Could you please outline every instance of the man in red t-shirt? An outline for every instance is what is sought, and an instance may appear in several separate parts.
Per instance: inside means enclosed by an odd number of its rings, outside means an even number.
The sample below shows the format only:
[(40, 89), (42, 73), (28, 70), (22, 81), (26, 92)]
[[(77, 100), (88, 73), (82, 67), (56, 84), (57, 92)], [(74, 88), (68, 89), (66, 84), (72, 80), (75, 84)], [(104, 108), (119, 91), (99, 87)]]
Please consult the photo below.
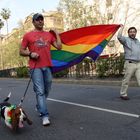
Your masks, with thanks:
[(43, 122), (42, 124), (45, 126), (50, 124), (49, 116), (47, 108), (46, 99), (48, 96), (49, 92), (51, 88), (52, 78), (51, 70), (50, 69), (52, 66), (51, 56), (50, 52), (51, 46), (52, 44), (56, 49), (60, 50), (62, 47), (61, 40), (58, 33), (54, 30), (50, 30), (50, 32), (44, 31), (43, 27), (44, 25), (44, 18), (42, 14), (37, 13), (33, 15), (32, 22), (35, 28), (34, 30), (27, 33), (23, 36), (23, 39), (21, 43), (20, 54), (22, 56), (29, 56), (29, 64), (31, 76), (33, 82), (34, 88), (34, 92), (36, 93), (36, 97), (37, 103), (36, 107), (39, 112)]

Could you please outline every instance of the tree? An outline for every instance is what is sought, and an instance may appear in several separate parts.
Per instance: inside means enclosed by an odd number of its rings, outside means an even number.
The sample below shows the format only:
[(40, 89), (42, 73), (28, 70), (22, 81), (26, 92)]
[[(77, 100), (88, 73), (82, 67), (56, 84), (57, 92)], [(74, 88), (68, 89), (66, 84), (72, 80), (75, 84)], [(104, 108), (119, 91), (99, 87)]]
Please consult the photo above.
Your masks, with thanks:
[[(12, 12), (8, 9), (4, 8), (2, 8), (2, 10), (0, 14), (5, 21), (6, 21), (7, 34), (7, 36), (9, 32), (8, 31), (8, 20), (10, 17), (10, 13)], [(4, 49), (3, 48), (3, 53), (4, 53), (3, 55), (5, 58), (6, 52), (5, 53), (6, 45)], [(3, 70), (5, 66), (5, 59), (3, 59)]]
[(119, 23), (124, 24), (127, 22), (127, 24), (130, 24), (135, 23), (139, 21), (140, 9), (139, 11), (140, 6), (140, 2), (139, 1), (131, 0), (119, 0), (115, 1), (111, 0), (93, 0), (89, 2), (88, 0), (60, 0), (58, 8), (58, 10), (63, 12), (64, 14), (64, 18), (65, 26), (67, 26), (66, 30), (67, 29), (72, 29), (78, 27), (89, 25), (102, 24), (115, 24)]
[(1, 54), (0, 57), (1, 55), (1, 62), (0, 60), (1, 64), (1, 68), (3, 68), (3, 51), (2, 42), (1, 29), (3, 28), (4, 24), (4, 23), (0, 18), (0, 48), (1, 52), (0, 50)]
[(12, 12), (8, 9), (2, 8), (2, 10), (0, 14), (1, 14), (2, 18), (6, 21), (7, 33), (8, 35), (8, 20), (10, 17), (10, 13)]
[(64, 21), (66, 26), (66, 30), (74, 29), (80, 27), (89, 25), (94, 24), (98, 22), (98, 20), (96, 16), (94, 18), (93, 15), (92, 10), (96, 8), (89, 5), (85, 5), (85, 0), (60, 0), (58, 8), (58, 10), (64, 13)]
[(1, 29), (3, 28), (4, 24), (4, 23), (0, 18), (0, 35), (1, 33)]

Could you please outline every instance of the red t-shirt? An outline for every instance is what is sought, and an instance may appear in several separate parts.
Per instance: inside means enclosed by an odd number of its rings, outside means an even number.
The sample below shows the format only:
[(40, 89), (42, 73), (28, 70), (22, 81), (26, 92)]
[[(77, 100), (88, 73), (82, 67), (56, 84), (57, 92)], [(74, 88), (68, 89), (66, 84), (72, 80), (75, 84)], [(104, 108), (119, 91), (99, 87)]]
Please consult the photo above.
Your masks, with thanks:
[(28, 48), (30, 52), (35, 52), (39, 54), (39, 58), (37, 60), (29, 59), (29, 66), (30, 68), (34, 68), (34, 67), (38, 68), (47, 67), (45, 66), (51, 67), (52, 65), (50, 50), (51, 48), (51, 44), (56, 40), (54, 36), (50, 33), (45, 31), (33, 31), (29, 32), (25, 34), (21, 43), (21, 46), (26, 49), (27, 48)]

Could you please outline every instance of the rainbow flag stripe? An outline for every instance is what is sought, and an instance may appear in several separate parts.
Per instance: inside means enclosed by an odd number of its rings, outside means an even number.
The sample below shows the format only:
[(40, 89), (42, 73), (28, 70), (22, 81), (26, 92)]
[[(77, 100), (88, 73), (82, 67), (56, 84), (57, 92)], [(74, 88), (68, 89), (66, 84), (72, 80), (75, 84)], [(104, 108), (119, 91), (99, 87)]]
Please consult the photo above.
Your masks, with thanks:
[(51, 53), (53, 65), (52, 71), (54, 72), (58, 72), (74, 65), (80, 62), (86, 57), (91, 57), (95, 62), (100, 55), (107, 44), (116, 32), (119, 29), (120, 25), (113, 24), (111, 25), (98, 25), (85, 27), (76, 29), (61, 33), (60, 36), (60, 37), (62, 41), (62, 50), (56, 50), (53, 46), (51, 49)]

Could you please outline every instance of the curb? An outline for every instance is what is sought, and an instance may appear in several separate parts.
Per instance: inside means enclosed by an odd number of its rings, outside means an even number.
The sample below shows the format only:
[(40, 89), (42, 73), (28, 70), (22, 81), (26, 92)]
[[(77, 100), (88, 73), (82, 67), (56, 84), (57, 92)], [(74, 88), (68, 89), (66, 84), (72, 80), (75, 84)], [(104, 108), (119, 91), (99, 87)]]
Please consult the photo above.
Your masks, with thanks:
[[(118, 78), (114, 79), (116, 78), (112, 79), (107, 78), (105, 79), (100, 79), (94, 78), (96, 79), (92, 78), (94, 79), (82, 79), (66, 78), (53, 78), (53, 82), (55, 83), (68, 84), (74, 84), (89, 85), (95, 85), (110, 86), (121, 86), (122, 81), (123, 80), (119, 78), (117, 79)], [(23, 80), (27, 81), (30, 79), (28, 78), (0, 78), (1, 79), (5, 79), (14, 80), (21, 81), (19, 80), (25, 81)], [(134, 87), (138, 87), (137, 81), (133, 79), (130, 81), (130, 82), (129, 86)]]
[[(103, 79), (105, 80), (100, 79), (96, 80), (98, 79), (93, 80), (95, 79), (90, 80), (86, 79), (88, 80), (82, 79), (68, 79), (70, 78), (66, 79), (55, 79), (54, 77), (53, 81), (54, 83), (58, 83), (71, 84), (76, 84), (91, 85), (96, 85), (111, 86), (121, 86), (122, 81), (121, 80)], [(129, 86), (136, 87), (138, 87), (137, 81), (130, 81), (130, 82)]]

